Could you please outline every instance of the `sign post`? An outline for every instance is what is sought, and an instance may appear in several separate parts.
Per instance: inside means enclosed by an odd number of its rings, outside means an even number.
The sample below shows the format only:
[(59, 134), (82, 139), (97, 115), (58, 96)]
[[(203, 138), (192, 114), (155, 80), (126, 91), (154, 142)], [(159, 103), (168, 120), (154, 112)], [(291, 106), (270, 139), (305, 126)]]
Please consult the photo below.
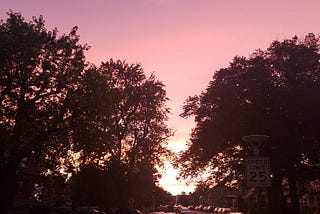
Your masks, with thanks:
[(255, 187), (257, 195), (257, 213), (261, 214), (262, 210), (261, 191), (262, 187), (271, 187), (270, 176), (270, 161), (268, 157), (261, 157), (260, 154), (259, 147), (263, 145), (264, 143), (268, 142), (270, 137), (266, 135), (248, 135), (242, 137), (243, 140), (253, 147), (254, 157), (250, 157), (245, 159), (245, 170), (247, 186), (250, 187)]

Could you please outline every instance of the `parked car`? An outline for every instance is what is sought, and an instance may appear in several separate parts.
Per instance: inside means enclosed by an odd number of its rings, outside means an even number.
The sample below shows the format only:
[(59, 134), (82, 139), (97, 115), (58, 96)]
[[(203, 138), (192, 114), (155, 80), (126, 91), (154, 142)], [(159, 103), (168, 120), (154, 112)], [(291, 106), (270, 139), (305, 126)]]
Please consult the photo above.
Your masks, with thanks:
[(205, 205), (200, 205), (198, 206), (197, 206), (196, 210), (201, 211), (203, 210), (204, 206)]
[(231, 208), (220, 207), (216, 207), (214, 210), (214, 214), (227, 214), (231, 212), (232, 211)]
[(214, 212), (215, 207), (213, 206), (208, 206), (206, 209), (207, 212)]
[(189, 208), (187, 209), (194, 210), (195, 208), (195, 207), (191, 205), (187, 207)]

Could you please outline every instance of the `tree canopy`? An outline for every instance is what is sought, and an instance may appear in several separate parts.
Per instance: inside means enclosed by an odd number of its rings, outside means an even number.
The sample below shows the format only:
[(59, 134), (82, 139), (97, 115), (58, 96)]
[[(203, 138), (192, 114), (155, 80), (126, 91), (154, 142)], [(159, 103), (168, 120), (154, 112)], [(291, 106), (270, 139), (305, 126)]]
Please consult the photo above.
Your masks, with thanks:
[(11, 204), (18, 187), (19, 169), (24, 163), (31, 162), (38, 169), (37, 173), (52, 172), (60, 173), (62, 165), (65, 170), (74, 170), (75, 165), (80, 165), (79, 169), (86, 165), (93, 165), (106, 173), (114, 172), (115, 180), (123, 179), (118, 185), (125, 183), (130, 186), (135, 179), (136, 173), (143, 172), (148, 174), (147, 178), (153, 182), (156, 178), (156, 164), (161, 164), (161, 155), (169, 155), (169, 151), (162, 145), (172, 133), (165, 124), (169, 110), (166, 106), (167, 97), (164, 84), (157, 80), (154, 74), (147, 78), (140, 64), (130, 64), (124, 61), (115, 61), (111, 59), (104, 62), (98, 67), (85, 61), (85, 52), (90, 47), (79, 44), (79, 37), (76, 26), (67, 34), (59, 36), (57, 30), (48, 31), (45, 27), (43, 17), (35, 18), (30, 22), (26, 22), (20, 13), (8, 12), (8, 20), (0, 22), (0, 95), (1, 99), (0, 114), (0, 173), (2, 193), (0, 203), (1, 213), (5, 213)]
[[(190, 97), (186, 100), (182, 117), (195, 116), (196, 127), (192, 131), (190, 140), (192, 144), (180, 159), (184, 168), (181, 176), (196, 175), (204, 171), (211, 173), (207, 180), (213, 184), (215, 183), (242, 184), (244, 173), (244, 158), (253, 155), (253, 147), (241, 140), (243, 136), (254, 134), (266, 135), (270, 136), (270, 141), (264, 144), (260, 148), (261, 155), (270, 156), (273, 180), (277, 180), (285, 176), (290, 177), (296, 180), (306, 181), (319, 173), (320, 161), (319, 127), (320, 87), (319, 39), (312, 34), (308, 34), (303, 40), (296, 37), (282, 41), (273, 41), (266, 51), (258, 50), (249, 57), (235, 57), (228, 67), (216, 71), (206, 90), (199, 95)], [(299, 172), (299, 178), (295, 175)]]
[(69, 149), (64, 142), (68, 125), (68, 110), (65, 105), (68, 99), (69, 92), (76, 90), (78, 79), (85, 67), (84, 53), (89, 47), (78, 44), (79, 37), (76, 33), (77, 27), (73, 28), (69, 34), (58, 37), (57, 30), (46, 31), (43, 18), (33, 18), (33, 22), (27, 23), (20, 14), (11, 12), (6, 22), (1, 21), (0, 28), (0, 48), (1, 52), (0, 61), (0, 95), (1, 99), (0, 126), (1, 139), (0, 154), (0, 162), (1, 168), (0, 172), (2, 193), (1, 208), (6, 209), (16, 190), (17, 177), (16, 172), (24, 159), (37, 159), (47, 167), (56, 161), (57, 157)]
[[(90, 84), (86, 84), (84, 89), (81, 89), (87, 94), (86, 98), (79, 100), (80, 106), (84, 100), (84, 106), (76, 110), (74, 122), (77, 124), (73, 130), (74, 150), (81, 153), (80, 159), (83, 166), (94, 164), (96, 167), (105, 172), (109, 182), (108, 187), (113, 193), (114, 206), (125, 206), (121, 204), (131, 198), (138, 200), (147, 199), (141, 196), (150, 196), (158, 176), (155, 166), (161, 165), (164, 158), (170, 155), (170, 152), (164, 145), (168, 137), (171, 136), (171, 131), (165, 124), (169, 110), (165, 105), (167, 99), (163, 84), (152, 75), (147, 78), (139, 64), (129, 64), (123, 61), (115, 61), (111, 59), (102, 63), (100, 67), (91, 69), (86, 78), (89, 78)], [(89, 95), (94, 93), (94, 97)], [(141, 188), (143, 183), (145, 188)]]

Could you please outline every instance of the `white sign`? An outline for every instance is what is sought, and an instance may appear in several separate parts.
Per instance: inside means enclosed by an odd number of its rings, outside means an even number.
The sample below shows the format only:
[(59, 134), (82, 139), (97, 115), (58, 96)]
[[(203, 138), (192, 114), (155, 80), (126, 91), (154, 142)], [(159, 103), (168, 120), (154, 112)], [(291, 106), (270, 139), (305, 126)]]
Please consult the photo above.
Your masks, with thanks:
[(250, 157), (245, 159), (245, 160), (246, 182), (248, 187), (267, 187), (271, 186), (270, 177), (270, 159), (267, 157)]

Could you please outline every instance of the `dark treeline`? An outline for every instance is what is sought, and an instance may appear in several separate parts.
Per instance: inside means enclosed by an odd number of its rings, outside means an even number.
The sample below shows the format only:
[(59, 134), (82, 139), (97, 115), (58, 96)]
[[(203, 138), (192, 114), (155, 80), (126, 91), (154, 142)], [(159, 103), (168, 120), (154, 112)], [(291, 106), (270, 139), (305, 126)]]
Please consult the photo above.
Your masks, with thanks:
[[(23, 181), (23, 169), (31, 169), (35, 178), (33, 183), (41, 186), (50, 177), (74, 174), (69, 180), (72, 187), (74, 203), (78, 205), (92, 203), (107, 207), (127, 207), (126, 203), (129, 199), (142, 206), (142, 202), (150, 203), (155, 193), (164, 194), (155, 184), (159, 175), (155, 166), (161, 166), (163, 158), (170, 156), (170, 152), (162, 145), (172, 133), (165, 123), (169, 110), (166, 106), (167, 96), (162, 83), (153, 75), (147, 77), (139, 64), (129, 64), (124, 61), (107, 60), (98, 67), (85, 61), (85, 52), (90, 48), (86, 45), (79, 44), (79, 35), (77, 35), (77, 26), (73, 28), (70, 33), (59, 36), (57, 30), (47, 31), (42, 17), (35, 18), (30, 22), (26, 22), (20, 13), (9, 12), (7, 20), (0, 23), (0, 94), (1, 98), (0, 117), (0, 213), (6, 213), (12, 206)], [(86, 189), (85, 195), (78, 193)]]
[[(303, 185), (320, 178), (320, 112), (320, 68), (319, 39), (314, 34), (309, 34), (302, 39), (295, 37), (281, 41), (273, 41), (266, 51), (258, 50), (249, 57), (235, 57), (228, 67), (216, 71), (206, 90), (199, 95), (189, 97), (184, 106), (183, 117), (194, 116), (196, 125), (191, 134), (191, 146), (183, 155), (177, 164), (184, 168), (182, 172), (183, 177), (194, 176), (205, 170), (211, 170), (211, 174), (203, 184), (218, 183), (236, 187), (241, 191), (245, 190), (244, 158), (253, 155), (253, 146), (242, 140), (242, 136), (253, 135), (268, 135), (270, 140), (260, 146), (260, 155), (270, 157), (271, 162), (272, 186), (268, 191), (269, 197), (269, 209), (265, 213), (300, 213), (298, 197), (303, 194)], [(286, 206), (282, 186), (282, 182), (285, 178), (288, 182), (290, 195), (290, 207)]]

